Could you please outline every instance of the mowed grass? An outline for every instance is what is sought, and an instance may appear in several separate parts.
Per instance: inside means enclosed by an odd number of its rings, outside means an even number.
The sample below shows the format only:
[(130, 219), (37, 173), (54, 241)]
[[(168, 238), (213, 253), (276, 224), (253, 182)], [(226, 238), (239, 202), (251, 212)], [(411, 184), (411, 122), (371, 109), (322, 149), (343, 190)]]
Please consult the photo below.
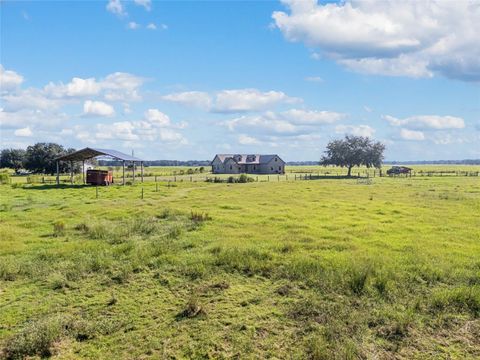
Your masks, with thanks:
[(141, 185), (99, 188), (99, 199), (93, 187), (0, 186), (0, 358), (22, 358), (26, 356), (52, 356), (62, 359), (91, 358), (291, 358), (295, 359), (414, 358), (478, 358), (480, 354), (480, 178), (470, 177), (424, 177), (420, 178), (375, 178), (372, 185), (358, 184), (355, 179), (267, 182), (240, 184), (182, 182), (169, 187), (146, 182), (141, 200)]

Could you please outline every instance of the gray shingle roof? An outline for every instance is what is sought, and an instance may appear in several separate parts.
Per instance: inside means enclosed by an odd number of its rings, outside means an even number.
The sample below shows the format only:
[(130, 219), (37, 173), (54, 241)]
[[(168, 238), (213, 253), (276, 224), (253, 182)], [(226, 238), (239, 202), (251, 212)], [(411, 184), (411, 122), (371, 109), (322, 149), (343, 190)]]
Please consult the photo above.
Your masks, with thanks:
[(275, 154), (268, 155), (256, 154), (217, 154), (216, 157), (218, 157), (223, 164), (227, 159), (232, 158), (236, 163), (241, 164), (265, 164), (269, 162), (276, 157), (281, 160), (279, 156)]

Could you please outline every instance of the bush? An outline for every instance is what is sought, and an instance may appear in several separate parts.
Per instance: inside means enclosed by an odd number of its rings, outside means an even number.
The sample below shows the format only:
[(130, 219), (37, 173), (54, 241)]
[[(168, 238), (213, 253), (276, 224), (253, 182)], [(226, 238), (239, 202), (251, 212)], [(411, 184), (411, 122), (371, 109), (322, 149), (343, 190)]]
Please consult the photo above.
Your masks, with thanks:
[(0, 184), (10, 184), (11, 182), (10, 174), (7, 172), (0, 172)]

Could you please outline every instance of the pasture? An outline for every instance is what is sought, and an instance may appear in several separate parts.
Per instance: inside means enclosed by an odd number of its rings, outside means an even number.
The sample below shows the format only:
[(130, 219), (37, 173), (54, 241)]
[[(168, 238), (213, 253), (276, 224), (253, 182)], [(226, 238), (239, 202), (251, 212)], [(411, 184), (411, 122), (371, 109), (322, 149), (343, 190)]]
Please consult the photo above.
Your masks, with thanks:
[(98, 200), (94, 187), (61, 185), (60, 189), (46, 184), (0, 185), (0, 358), (22, 358), (26, 356), (52, 356), (59, 359), (231, 358), (353, 359), (360, 358), (474, 359), (480, 357), (480, 177), (437, 176), (404, 178), (374, 178), (371, 185), (359, 183), (354, 179), (324, 179), (300, 181), (258, 182), (239, 184), (196, 182), (152, 183), (99, 188)]

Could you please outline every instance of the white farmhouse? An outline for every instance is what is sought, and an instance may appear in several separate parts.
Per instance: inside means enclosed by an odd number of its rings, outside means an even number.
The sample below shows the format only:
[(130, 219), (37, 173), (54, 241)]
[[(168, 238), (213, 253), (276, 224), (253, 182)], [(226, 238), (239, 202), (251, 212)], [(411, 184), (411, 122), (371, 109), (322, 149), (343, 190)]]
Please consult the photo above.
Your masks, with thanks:
[(211, 163), (212, 167), (212, 173), (217, 174), (239, 174), (243, 173), (254, 174), (285, 174), (285, 162), (277, 155), (241, 154), (217, 154)]

